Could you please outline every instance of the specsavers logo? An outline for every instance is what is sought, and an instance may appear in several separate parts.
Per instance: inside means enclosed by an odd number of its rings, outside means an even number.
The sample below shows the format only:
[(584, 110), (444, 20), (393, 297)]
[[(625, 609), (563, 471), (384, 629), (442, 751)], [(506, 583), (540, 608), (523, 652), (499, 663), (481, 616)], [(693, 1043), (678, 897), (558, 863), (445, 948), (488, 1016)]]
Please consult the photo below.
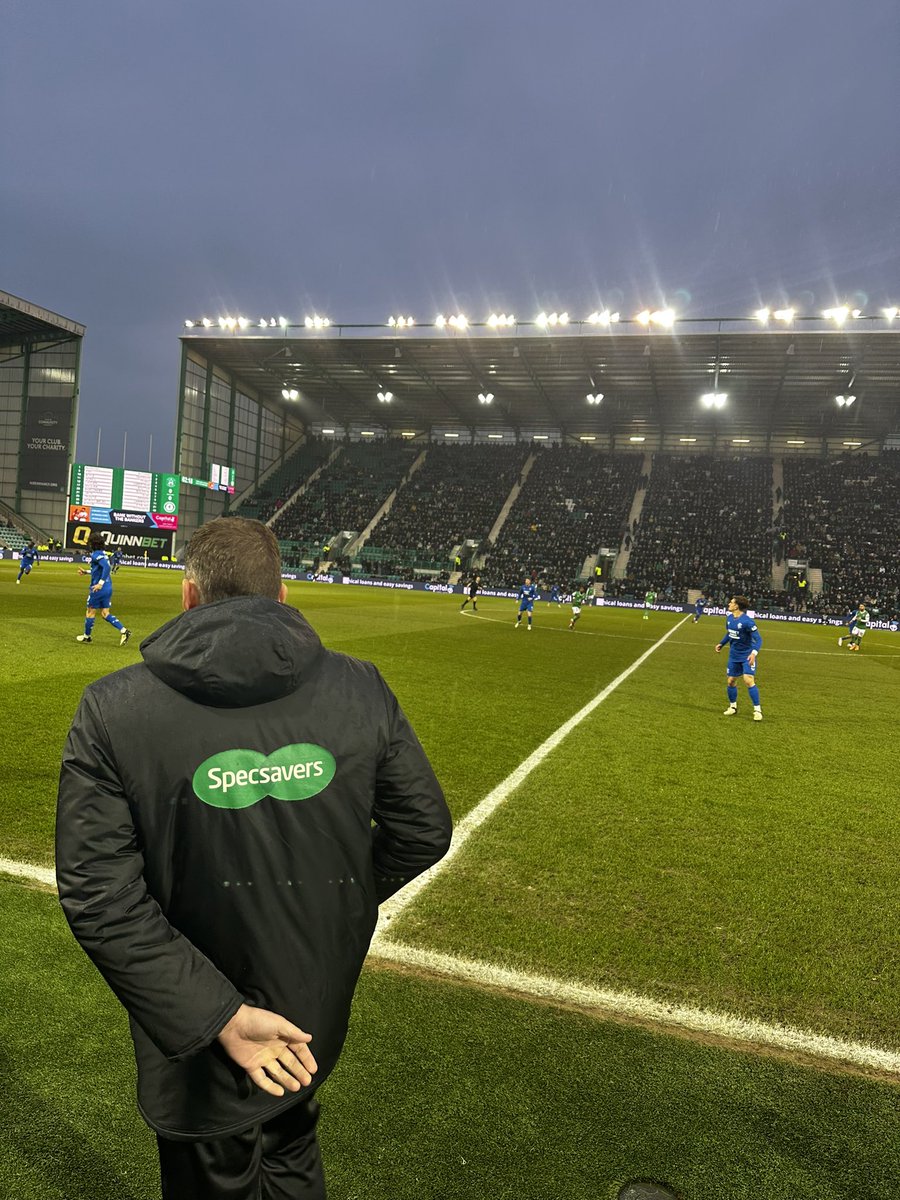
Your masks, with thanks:
[(203, 802), (213, 807), (225, 809), (243, 809), (253, 805), (266, 796), (285, 801), (296, 801), (309, 798), (321, 792), (333, 779), (336, 769), (335, 759), (329, 751), (315, 744), (302, 743), (282, 747), (268, 756), (251, 749), (236, 749), (222, 752), (207, 759), (195, 770), (192, 782), (194, 793)]

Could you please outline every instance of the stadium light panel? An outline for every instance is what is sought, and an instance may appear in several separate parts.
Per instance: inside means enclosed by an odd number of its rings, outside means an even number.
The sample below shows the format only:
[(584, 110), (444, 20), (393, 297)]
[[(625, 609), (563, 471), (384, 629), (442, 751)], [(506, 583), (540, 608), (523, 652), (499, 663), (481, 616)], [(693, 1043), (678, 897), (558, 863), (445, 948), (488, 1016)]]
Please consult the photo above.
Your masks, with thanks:
[(898, 309), (895, 305), (882, 309), (884, 317), (891, 323), (898, 315)]
[(486, 393), (478, 393), (478, 399), (479, 403), (485, 405), (490, 405), (494, 399), (493, 393), (488, 392)]
[(410, 438), (414, 438), (417, 434), (413, 431), (401, 431), (401, 437), (409, 439)]
[(532, 434), (532, 440), (548, 440), (548, 435)]
[(288, 323), (287, 319), (282, 316), (278, 318), (278, 325), (283, 329), (287, 328)]
[(284, 388), (281, 392), (283, 399), (295, 401), (299, 398), (299, 392), (295, 389), (290, 389)]
[(648, 326), (651, 319), (651, 314), (649, 310), (645, 309), (638, 313), (635, 318), (641, 325)]
[(732, 444), (750, 444), (750, 438), (732, 438)]
[(787, 439), (786, 445), (793, 445), (797, 446), (806, 444), (805, 439)]
[(334, 434), (335, 430), (332, 428), (323, 428), (322, 432), (325, 434)]
[(854, 319), (858, 319), (862, 317), (862, 310), (856, 308), (851, 311), (851, 317)]
[(601, 311), (595, 311), (590, 314), (587, 319), (587, 323), (607, 327), (612, 323), (617, 323), (620, 319), (620, 314), (617, 312), (611, 312), (608, 308)]
[(861, 441), (845, 441), (841, 444), (848, 447), (858, 447), (862, 445)]
[(449, 318), (449, 324), (453, 327), (459, 330), (465, 330), (468, 326), (469, 322), (465, 315), (461, 314), (457, 314)]
[(548, 315), (542, 311), (535, 319), (535, 324), (542, 328), (546, 328), (549, 320)]
[(836, 402), (839, 407), (848, 407), (854, 403), (856, 399), (855, 395), (849, 394), (851, 395), (837, 395), (835, 398)]
[(836, 325), (841, 326), (850, 314), (849, 306), (842, 305), (823, 310), (822, 316), (827, 319), (833, 320)]
[(436, 328), (442, 329), (446, 326), (446, 319), (443, 314), (439, 314), (436, 318), (434, 323)]
[(447, 438), (458, 439), (460, 435), (455, 432), (448, 432), (443, 435)]
[(672, 328), (675, 321), (675, 313), (670, 307), (650, 313), (650, 321), (665, 328)]
[(641, 435), (636, 436), (630, 436), (629, 441), (633, 443), (641, 443), (646, 440), (645, 436)]
[(390, 403), (393, 398), (393, 393), (389, 391), (378, 391), (377, 396), (380, 403)]
[(260, 328), (267, 328), (268, 324), (267, 320), (265, 318), (261, 318), (258, 323)]
[(504, 434), (499, 433), (492, 433), (487, 435), (489, 439), (502, 439)]
[(599, 405), (603, 399), (603, 393), (589, 393), (586, 397), (587, 402), (591, 405)]
[(204, 328), (208, 328), (212, 327), (213, 323), (209, 318), (204, 317), (201, 323)]
[(704, 394), (700, 397), (702, 405), (706, 408), (713, 409), (711, 408), (719, 409), (723, 408), (728, 398), (728, 393), (720, 393), (712, 392)]
[(191, 319), (187, 319), (183, 322), (186, 328), (193, 328), (195, 323)]
[(693, 437), (682, 437), (678, 439), (680, 443), (696, 443), (697, 438)]
[(795, 309), (791, 307), (775, 310), (773, 314), (774, 318), (784, 323), (789, 323), (793, 321), (795, 314)]
[(596, 437), (593, 435), (580, 435), (579, 440), (586, 442), (592, 442), (596, 440)]
[(374, 431), (361, 430), (359, 435), (366, 437), (374, 436)]
[(754, 317), (759, 323), (764, 324), (768, 322), (770, 315), (770, 311), (767, 307), (763, 307), (755, 311)]

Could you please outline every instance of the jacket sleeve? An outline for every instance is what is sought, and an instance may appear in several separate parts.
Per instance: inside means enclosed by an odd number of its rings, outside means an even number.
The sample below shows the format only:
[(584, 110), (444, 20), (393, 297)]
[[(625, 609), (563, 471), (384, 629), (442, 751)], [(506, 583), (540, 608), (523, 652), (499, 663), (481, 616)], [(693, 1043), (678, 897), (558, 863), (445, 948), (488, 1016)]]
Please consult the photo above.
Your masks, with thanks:
[(56, 868), (60, 902), (73, 934), (135, 1022), (172, 1062), (188, 1057), (208, 1046), (243, 1002), (240, 993), (197, 948), (171, 926), (147, 887), (143, 874), (144, 862), (127, 798), (117, 770), (97, 700), (88, 689), (75, 716), (64, 751), (59, 782), (56, 836)]
[(452, 821), (443, 793), (423, 748), (393, 694), (379, 675), (387, 711), (387, 740), (376, 770), (374, 811), (373, 856), (377, 900), (381, 903), (444, 856), (450, 845)]

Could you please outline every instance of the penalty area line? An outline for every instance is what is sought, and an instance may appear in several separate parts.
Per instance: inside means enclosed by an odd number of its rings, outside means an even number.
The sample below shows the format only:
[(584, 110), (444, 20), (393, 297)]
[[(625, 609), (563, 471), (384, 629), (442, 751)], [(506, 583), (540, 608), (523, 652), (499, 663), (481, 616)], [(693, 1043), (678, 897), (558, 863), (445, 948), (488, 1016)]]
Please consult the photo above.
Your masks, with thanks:
[(55, 873), (52, 869), (40, 867), (32, 864), (0, 858), (0, 873), (19, 878), (27, 879), (56, 889), (56, 878)]
[(373, 941), (374, 946), (384, 937), (391, 921), (416, 900), (423, 890), (447, 869), (472, 835), (544, 761), (575, 728), (579, 725), (645, 662), (689, 618), (685, 617), (675, 624), (585, 705), (555, 731), (472, 809), (456, 826), (450, 848), (445, 856), (434, 866), (405, 885), (401, 891), (380, 906), (378, 923)]
[(395, 942), (381, 941), (370, 950), (370, 955), (378, 960), (530, 999), (591, 1012), (597, 1016), (637, 1022), (659, 1028), (660, 1032), (679, 1030), (702, 1037), (720, 1039), (739, 1049), (785, 1053), (839, 1066), (850, 1067), (900, 1079), (900, 1053), (864, 1043), (850, 1041), (797, 1028), (675, 1003), (666, 1003), (632, 992), (603, 989), (571, 981), (511, 970), (476, 960), (464, 959)]

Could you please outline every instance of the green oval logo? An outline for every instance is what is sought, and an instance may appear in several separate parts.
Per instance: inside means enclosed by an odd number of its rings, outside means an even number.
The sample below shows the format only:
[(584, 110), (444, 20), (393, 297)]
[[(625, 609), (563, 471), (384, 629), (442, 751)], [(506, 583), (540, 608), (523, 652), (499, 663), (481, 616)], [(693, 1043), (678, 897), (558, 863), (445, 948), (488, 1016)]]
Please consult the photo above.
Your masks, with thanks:
[(336, 761), (329, 751), (315, 744), (303, 743), (283, 747), (266, 756), (251, 749), (235, 749), (221, 752), (205, 760), (194, 772), (192, 786), (197, 798), (213, 807), (225, 809), (243, 809), (253, 805), (266, 796), (289, 802), (307, 799), (321, 792), (332, 780), (336, 771)]

